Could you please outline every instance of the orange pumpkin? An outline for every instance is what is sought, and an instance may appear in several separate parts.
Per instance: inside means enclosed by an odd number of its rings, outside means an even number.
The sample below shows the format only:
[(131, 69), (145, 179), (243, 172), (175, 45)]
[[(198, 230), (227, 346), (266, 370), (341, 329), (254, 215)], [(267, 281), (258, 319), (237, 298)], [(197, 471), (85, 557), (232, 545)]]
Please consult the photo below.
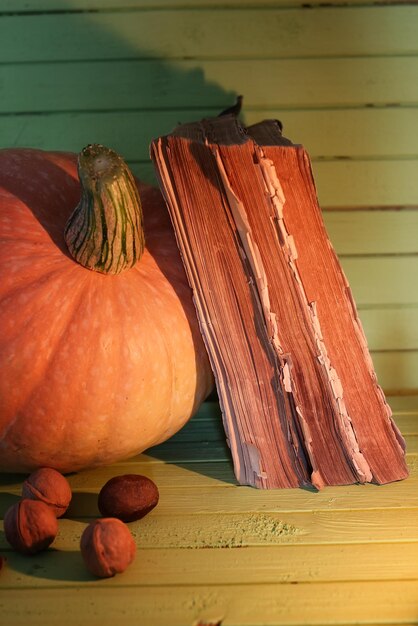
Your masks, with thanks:
[(199, 329), (189, 287), (162, 196), (156, 188), (134, 182), (128, 169), (118, 155), (100, 146), (88, 146), (79, 158), (80, 190), (76, 155), (27, 149), (0, 150), (0, 471), (27, 472), (44, 465), (65, 472), (106, 464), (133, 455), (169, 438), (190, 418), (213, 387), (213, 378)]

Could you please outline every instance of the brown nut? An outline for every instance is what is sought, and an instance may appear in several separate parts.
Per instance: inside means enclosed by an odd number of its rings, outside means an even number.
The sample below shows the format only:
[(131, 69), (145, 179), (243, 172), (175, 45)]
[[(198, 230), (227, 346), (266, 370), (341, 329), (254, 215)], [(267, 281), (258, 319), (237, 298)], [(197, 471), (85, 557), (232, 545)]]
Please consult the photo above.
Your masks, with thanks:
[(61, 517), (67, 510), (71, 500), (72, 496), (70, 485), (63, 475), (54, 469), (45, 467), (35, 471), (24, 481), (22, 489), (22, 497), (41, 501), (51, 507), (57, 517)]
[(28, 499), (23, 499), (8, 509), (4, 517), (4, 531), (6, 539), (14, 549), (20, 552), (28, 554), (33, 554), (44, 550), (52, 543), (56, 536), (58, 531), (58, 524), (57, 519), (52, 509), (42, 502)]
[(112, 478), (103, 486), (99, 494), (98, 501), (98, 507), (101, 513), (105, 517), (115, 517), (125, 522), (130, 522), (140, 519), (146, 515), (157, 505), (159, 498), (159, 492), (157, 487), (153, 481), (144, 476), (136, 474), (127, 474)]
[(133, 538), (127, 526), (117, 518), (103, 518), (94, 521), (89, 524), (83, 532), (80, 543), (81, 553), (87, 568), (91, 573), (99, 577), (111, 577), (118, 573), (123, 572), (133, 560), (136, 552), (136, 546)]

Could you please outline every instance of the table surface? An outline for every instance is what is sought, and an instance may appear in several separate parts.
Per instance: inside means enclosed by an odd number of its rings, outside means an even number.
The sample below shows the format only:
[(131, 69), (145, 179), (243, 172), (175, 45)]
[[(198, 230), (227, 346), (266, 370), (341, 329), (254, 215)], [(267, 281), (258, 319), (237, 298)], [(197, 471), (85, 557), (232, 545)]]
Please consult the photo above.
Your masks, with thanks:
[[(131, 460), (69, 476), (74, 498), (66, 516), (59, 521), (59, 534), (48, 551), (29, 557), (11, 551), (0, 529), (0, 553), (8, 560), (0, 573), (0, 622), (1, 626), (30, 625), (195, 626), (256, 626), (348, 624), (418, 624), (418, 396), (389, 398), (397, 422), (406, 439), (410, 477), (404, 481), (383, 486), (368, 485), (326, 488), (319, 492), (300, 489), (263, 491), (237, 485), (225, 441), (217, 401), (206, 402), (196, 416), (171, 440)], [(155, 480), (160, 490), (160, 504), (147, 517), (129, 525), (138, 547), (134, 563), (122, 574), (105, 580), (96, 579), (85, 570), (79, 550), (80, 537), (89, 520), (98, 516), (97, 493), (110, 477), (126, 473), (141, 473)], [(0, 517), (19, 498), (22, 476), (4, 475), (0, 477)]]

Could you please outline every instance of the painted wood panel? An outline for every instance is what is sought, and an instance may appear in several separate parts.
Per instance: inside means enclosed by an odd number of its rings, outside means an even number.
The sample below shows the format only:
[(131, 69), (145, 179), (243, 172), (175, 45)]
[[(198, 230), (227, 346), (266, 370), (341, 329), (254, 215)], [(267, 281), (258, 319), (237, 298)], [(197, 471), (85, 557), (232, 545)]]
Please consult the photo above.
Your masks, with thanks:
[[(208, 426), (219, 420), (219, 408), (214, 401), (204, 404), (195, 421), (188, 424), (190, 442), (200, 453), (200, 463), (167, 464), (147, 454), (110, 467), (78, 473), (69, 477), (75, 495), (66, 519), (60, 519), (60, 532), (53, 549), (30, 558), (11, 552), (0, 531), (0, 552), (8, 558), (0, 579), (0, 612), (7, 624), (55, 624), (58, 604), (63, 624), (102, 623), (132, 625), (142, 623), (156, 626), (216, 623), (244, 626), (349, 623), (413, 623), (418, 605), (417, 512), (418, 448), (407, 455), (411, 476), (402, 482), (378, 487), (372, 485), (327, 488), (317, 493), (303, 489), (261, 491), (228, 483), (231, 463), (213, 462), (221, 470), (218, 477), (210, 476), (211, 464), (200, 442), (206, 439)], [(90, 517), (98, 516), (97, 495), (101, 485), (110, 477), (128, 471), (152, 475), (161, 489), (160, 504), (149, 516), (129, 525), (138, 549), (136, 560), (124, 574), (105, 580), (94, 579), (85, 569), (78, 548), (80, 537)], [(417, 398), (389, 398), (403, 420), (404, 434), (415, 432), (418, 413)], [(3, 475), (0, 479), (0, 513), (17, 500), (22, 478)], [(417, 436), (407, 435), (408, 443)]]
[(374, 211), (324, 211), (323, 215), (326, 228), (333, 245), (339, 255), (383, 254), (387, 255), (402, 254), (416, 254), (418, 250), (418, 210), (387, 210), (378, 212)]
[[(303, 144), (313, 160), (347, 159), (366, 160), (393, 159), (412, 160), (418, 158), (418, 150), (414, 129), (418, 127), (418, 108), (397, 107), (389, 108), (360, 108), (338, 110), (298, 111), (277, 108), (253, 109), (245, 104), (243, 118), (245, 124), (250, 125), (264, 119), (280, 119), (284, 125), (284, 134), (294, 142)], [(35, 146), (48, 149), (62, 149), (78, 151), (89, 142), (100, 142), (120, 150), (127, 160), (149, 160), (149, 144), (153, 138), (168, 133), (180, 123), (217, 115), (222, 107), (232, 104), (233, 98), (229, 103), (225, 98), (218, 108), (149, 111), (145, 110), (77, 112), (53, 112), (46, 114), (26, 114), (0, 116), (0, 130), (3, 146)]]
[(368, 57), (268, 60), (261, 59), (164, 61), (158, 60), (94, 61), (59, 63), (32, 63), (29, 70), (26, 64), (6, 64), (0, 66), (0, 112), (103, 111), (143, 108), (157, 110), (212, 107), (220, 110), (233, 101), (237, 93), (245, 93), (247, 106), (266, 108), (329, 108), (363, 106), (416, 105), (418, 101), (418, 84), (415, 79), (418, 71), (418, 56), (397, 57)]
[(418, 304), (418, 294), (415, 289), (418, 281), (418, 256), (388, 256), (370, 257), (366, 256), (346, 257), (342, 256), (340, 260), (352, 288), (357, 304), (364, 308), (379, 305), (393, 305), (405, 303)]
[(164, 586), (137, 588), (134, 594), (129, 587), (119, 587), (111, 580), (95, 588), (89, 587), (79, 589), (75, 597), (72, 589), (43, 589), (29, 594), (24, 590), (10, 590), (0, 602), (4, 619), (16, 626), (27, 626), (28, 615), (40, 616), (36, 623), (48, 626), (56, 625), (56, 607), (60, 606), (60, 625), (71, 626), (76, 614), (78, 626), (90, 626), (99, 615), (102, 626), (113, 626), (117, 623), (129, 626), (138, 625), (138, 616), (148, 626), (184, 626), (190, 624), (222, 622), (222, 626), (253, 626), (261, 623), (265, 626), (300, 625), (308, 619), (310, 626), (322, 626), (326, 623), (352, 624), (359, 623), (411, 624), (416, 623), (416, 598), (418, 594), (418, 582), (410, 580), (375, 582), (282, 584), (210, 586)]
[(417, 377), (418, 367), (418, 351), (383, 351), (372, 353), (372, 358), (379, 383), (387, 394), (392, 395), (411, 393), (416, 393), (418, 385)]
[[(140, 521), (129, 524), (139, 550), (164, 550), (167, 559), (167, 550), (183, 551), (182, 556), (187, 559), (187, 551), (203, 549), (232, 549), (237, 559), (236, 548), (296, 546), (302, 547), (315, 546), (316, 551), (326, 553), (328, 546), (343, 546), (347, 550), (354, 545), (358, 555), (362, 545), (365, 552), (369, 544), (386, 546), (388, 552), (390, 544), (394, 549), (401, 544), (402, 551), (396, 560), (401, 561), (400, 566), (412, 566), (404, 546), (412, 546), (412, 553), (416, 548), (417, 513), (415, 509), (402, 509), (402, 527), (399, 526), (400, 511), (380, 509), (357, 511), (333, 511), (270, 513), (246, 513), (214, 515), (209, 514), (171, 515), (159, 515), (158, 510)], [(59, 524), (60, 531), (54, 543), (55, 550), (68, 552), (77, 549), (81, 535), (90, 520), (62, 518)], [(42, 586), (42, 581), (28, 580), (33, 563), (50, 565), (55, 569), (62, 561), (59, 556), (47, 557), (41, 554), (33, 559), (19, 557), (17, 571), (5, 571), (1, 587), (18, 587), (19, 572), (24, 568), (27, 585), (32, 586)], [(0, 536), (0, 549), (10, 557), (12, 552), (5, 539)], [(390, 579), (390, 566), (385, 572), (376, 574), (378, 579)], [(288, 552), (289, 561), (293, 552)], [(85, 580), (90, 579), (85, 571)], [(123, 584), (127, 582), (123, 576)], [(219, 558), (223, 558), (221, 551)]]
[(385, 309), (362, 309), (359, 313), (368, 342), (369, 348), (373, 354), (379, 351), (409, 351), (418, 350), (418, 308), (414, 307), (407, 308), (396, 307)]
[[(115, 0), (0, 0), (0, 13), (38, 13), (54, 11), (67, 13), (75, 11), (129, 9), (179, 9), (190, 8), (192, 2), (195, 9), (224, 9), (228, 7), (233, 7), (239, 9), (246, 7), (256, 8), (283, 7), (309, 8), (309, 6), (324, 6), (323, 0), (313, 0), (308, 4), (302, 0), (263, 0), (262, 4), (256, 0), (228, 0), (224, 1), (218, 0), (123, 0), (119, 2)], [(350, 5), (359, 6), (370, 5), (370, 0), (350, 0)], [(333, 0), (325, 6), (347, 6), (347, 0)], [(392, 4), (410, 4), (410, 0), (393, 0)]]
[[(316, 159), (313, 163), (313, 171), (320, 203), (323, 208), (346, 208), (367, 209), (371, 207), (418, 207), (418, 159), (404, 159), (394, 160), (389, 158), (380, 160), (356, 160), (346, 159), (321, 161)], [(130, 160), (129, 163), (134, 173), (145, 181), (155, 184), (155, 177), (152, 165), (147, 162), (137, 162)], [(55, 140), (54, 147), (58, 147)]]
[[(386, 581), (414, 579), (418, 576), (418, 542), (408, 543), (372, 543), (365, 548), (364, 544), (327, 545), (325, 555), (323, 546), (283, 544), (279, 546), (270, 545), (267, 551), (264, 546), (247, 546), (238, 553), (234, 548), (223, 550), (218, 547), (206, 547), (205, 558), (206, 568), (202, 569), (202, 553), (198, 550), (171, 547), (167, 549), (162, 547), (144, 549), (122, 577), (115, 578), (114, 587), (134, 585), (143, 589), (151, 587), (171, 585), (176, 581), (186, 585), (236, 585), (245, 580), (246, 584), (330, 582), (347, 582)], [(34, 566), (38, 572), (47, 571), (50, 577), (49, 588), (71, 588), (74, 583), (63, 575), (66, 569), (79, 576), (85, 589), (97, 586), (97, 581), (86, 573), (79, 552), (74, 550), (74, 542), (68, 551), (61, 550), (58, 554), (48, 553), (37, 556), (28, 562), (27, 557), (10, 552), (7, 557), (10, 568), (3, 582), (6, 588), (29, 587), (35, 591), (42, 590), (45, 584), (41, 577), (33, 577)]]
[[(210, 464), (205, 467), (189, 469), (189, 464), (185, 462), (166, 463), (163, 484), (161, 482), (162, 471), (158, 469), (160, 497), (157, 514), (165, 516), (201, 515), (244, 514), (248, 513), (261, 514), (275, 513), (284, 515), (288, 512), (311, 513), (316, 511), (329, 510), (361, 512), (366, 509), (374, 509), (397, 510), (401, 520), (403, 509), (418, 509), (418, 466), (416, 453), (408, 456), (408, 464), (411, 474), (406, 480), (382, 486), (370, 485), (356, 485), (328, 487), (318, 492), (306, 490), (285, 490), (257, 491), (250, 487), (236, 486), (235, 481), (228, 482), (229, 470), (225, 469), (223, 476), (212, 477), (209, 473)], [(96, 481), (89, 487), (88, 480), (84, 480), (84, 485), (74, 489), (73, 498), (67, 517), (80, 520), (97, 517), (97, 497), (99, 482), (102, 486), (107, 479), (108, 473), (104, 472), (100, 481), (100, 470), (96, 470)], [(14, 488), (3, 484), (0, 502), (2, 517), (10, 505), (15, 503), (20, 490), (17, 481)], [(152, 471), (161, 465), (157, 463), (151, 463), (146, 465), (148, 474), (152, 478)], [(124, 470), (118, 464), (113, 467), (114, 475), (122, 474)], [(76, 475), (79, 485), (83, 480), (83, 472)], [(200, 451), (201, 459), (205, 452), (203, 447)], [(134, 465), (130, 464), (130, 471), (134, 473)], [(95, 475), (90, 471), (90, 477)]]
[[(30, 15), (24, 20), (19, 15), (3, 16), (0, 20), (0, 56), (3, 62), (88, 60), (136, 57), (173, 58), (259, 58), (352, 56), (416, 54), (418, 50), (416, 34), (416, 23), (418, 19), (418, 7), (412, 5), (356, 8), (351, 7), (333, 8), (328, 7), (297, 9), (259, 7), (255, 6), (237, 9), (203, 7), (198, 11), (195, 7), (166, 10), (130, 11), (126, 10), (94, 12), (88, 15), (84, 13), (57, 13)], [(212, 42), (216, 33), (216, 47)]]

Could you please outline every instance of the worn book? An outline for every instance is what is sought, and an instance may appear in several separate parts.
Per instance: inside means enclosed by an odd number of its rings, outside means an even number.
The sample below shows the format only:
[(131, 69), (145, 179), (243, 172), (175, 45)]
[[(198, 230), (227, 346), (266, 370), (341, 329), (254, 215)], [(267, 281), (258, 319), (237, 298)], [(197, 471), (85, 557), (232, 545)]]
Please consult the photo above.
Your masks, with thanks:
[(307, 151), (284, 137), (280, 123), (270, 119), (245, 129), (233, 113), (180, 126), (169, 135), (156, 139), (151, 146), (151, 154), (166, 201), (193, 294), (200, 327), (214, 371), (227, 441), (231, 451), (238, 483), (264, 488), (340, 485), (371, 482), (382, 484), (407, 477), (404, 440), (391, 418), (391, 412), (378, 382), (350, 288), (325, 230)]

